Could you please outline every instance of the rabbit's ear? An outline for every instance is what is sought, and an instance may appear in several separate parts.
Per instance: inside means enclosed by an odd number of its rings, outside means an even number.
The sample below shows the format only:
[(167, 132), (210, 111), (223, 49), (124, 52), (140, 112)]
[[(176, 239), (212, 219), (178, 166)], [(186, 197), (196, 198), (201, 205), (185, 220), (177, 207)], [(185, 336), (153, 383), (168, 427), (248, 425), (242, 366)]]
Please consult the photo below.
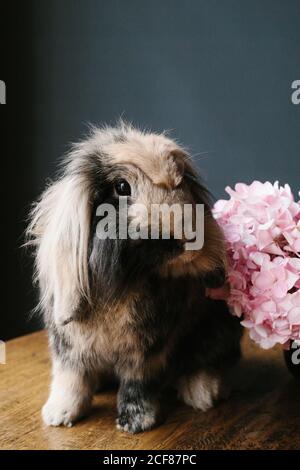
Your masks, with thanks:
[(210, 210), (206, 208), (204, 223), (204, 245), (198, 256), (196, 261), (199, 274), (200, 274), (203, 279), (204, 285), (209, 288), (218, 288), (223, 286), (226, 281), (227, 265), (227, 261), (224, 236), (222, 231), (216, 220), (214, 218)]
[(28, 228), (28, 234), (36, 248), (36, 278), (39, 283), (41, 295), (40, 306), (46, 315), (46, 320), (53, 318), (56, 324), (66, 324), (79, 314), (79, 307), (83, 298), (89, 299), (88, 262), (88, 247), (90, 232), (90, 193), (87, 182), (79, 173), (66, 176), (49, 186), (33, 209), (31, 216), (31, 222)]

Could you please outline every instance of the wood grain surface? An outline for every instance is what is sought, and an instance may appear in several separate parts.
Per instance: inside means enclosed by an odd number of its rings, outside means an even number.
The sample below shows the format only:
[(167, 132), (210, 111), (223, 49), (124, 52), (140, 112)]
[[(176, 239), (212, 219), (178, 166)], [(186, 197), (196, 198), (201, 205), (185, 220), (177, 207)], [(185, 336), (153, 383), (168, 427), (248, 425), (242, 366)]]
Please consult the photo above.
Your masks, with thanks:
[(116, 390), (110, 390), (95, 396), (91, 415), (71, 428), (49, 428), (42, 423), (40, 412), (42, 406), (47, 397), (50, 375), (50, 362), (45, 332), (39, 332), (7, 342), (7, 363), (0, 366), (0, 449), (148, 449), (189, 450), (196, 449), (300, 449), (300, 384), (291, 377), (284, 364), (280, 348), (269, 351), (261, 350), (245, 337), (243, 341), (244, 358), (232, 378), (233, 390), (230, 398), (206, 413), (199, 412), (177, 402), (174, 396), (167, 397), (168, 413), (165, 422), (159, 427), (143, 434), (129, 435), (118, 431), (115, 426), (116, 410)]

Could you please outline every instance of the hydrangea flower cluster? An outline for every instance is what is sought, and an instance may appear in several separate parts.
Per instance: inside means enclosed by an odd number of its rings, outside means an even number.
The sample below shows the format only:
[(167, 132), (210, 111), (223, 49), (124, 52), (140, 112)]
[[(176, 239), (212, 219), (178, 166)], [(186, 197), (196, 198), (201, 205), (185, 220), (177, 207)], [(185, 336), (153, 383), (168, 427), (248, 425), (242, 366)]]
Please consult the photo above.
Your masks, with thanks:
[(264, 349), (272, 348), (277, 343), (287, 346), (290, 340), (294, 340), (300, 343), (300, 203), (295, 201), (289, 185), (279, 186), (278, 181), (274, 184), (255, 181), (249, 185), (237, 183), (234, 190), (229, 187), (225, 188), (230, 197), (228, 200), (218, 200), (214, 208), (214, 215), (224, 232), (227, 243), (228, 261), (229, 265), (228, 278), (231, 289), (228, 301), (233, 314), (243, 318), (241, 323), (250, 330), (250, 337)]

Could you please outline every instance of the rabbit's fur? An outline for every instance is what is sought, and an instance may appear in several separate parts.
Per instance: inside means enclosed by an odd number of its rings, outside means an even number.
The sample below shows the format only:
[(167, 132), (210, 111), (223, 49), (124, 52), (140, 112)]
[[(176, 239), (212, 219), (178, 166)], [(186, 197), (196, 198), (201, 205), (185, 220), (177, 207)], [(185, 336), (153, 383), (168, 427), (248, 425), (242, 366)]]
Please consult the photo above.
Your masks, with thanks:
[[(239, 358), (241, 330), (237, 319), (230, 315), (225, 302), (210, 299), (205, 296), (205, 287), (221, 287), (225, 282), (226, 266), (223, 236), (211, 213), (209, 193), (198, 178), (186, 151), (175, 142), (164, 135), (142, 132), (122, 122), (117, 128), (93, 128), (90, 137), (75, 145), (64, 161), (62, 171), (57, 180), (50, 184), (32, 210), (28, 234), (35, 248), (36, 274), (40, 289), (40, 305), (49, 334), (53, 365), (53, 375), (50, 396), (42, 411), (45, 424), (69, 426), (89, 411), (94, 393), (102, 376), (113, 375), (119, 382), (118, 403), (118, 428), (134, 433), (152, 428), (160, 417), (161, 396), (171, 386), (177, 389), (180, 397), (195, 408), (205, 411), (221, 396), (223, 372)], [(115, 192), (115, 184), (120, 178), (127, 181), (131, 188), (129, 203), (142, 203), (149, 207), (152, 203), (205, 204), (204, 247), (197, 251), (185, 251), (182, 240), (162, 240), (99, 239), (96, 234), (97, 219), (96, 208), (100, 203), (109, 202), (117, 207), (118, 197)]]

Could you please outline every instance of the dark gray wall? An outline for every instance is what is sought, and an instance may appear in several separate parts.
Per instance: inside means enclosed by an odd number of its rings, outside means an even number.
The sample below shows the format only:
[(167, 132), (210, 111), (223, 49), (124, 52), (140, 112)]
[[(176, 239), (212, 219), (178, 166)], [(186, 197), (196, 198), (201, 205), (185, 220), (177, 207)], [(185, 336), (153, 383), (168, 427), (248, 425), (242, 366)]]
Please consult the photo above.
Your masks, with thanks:
[[(30, 14), (30, 46), (26, 50), (28, 60), (26, 93), (31, 106), (26, 119), (30, 137), (23, 157), (30, 168), (31, 193), (33, 197), (43, 188), (45, 178), (53, 173), (57, 159), (67, 148), (67, 143), (80, 137), (85, 130), (87, 122), (99, 123), (112, 122), (120, 115), (133, 122), (156, 130), (173, 129), (173, 134), (191, 149), (203, 174), (216, 197), (224, 196), (224, 187), (239, 181), (250, 182), (254, 179), (289, 182), (295, 191), (300, 189), (299, 172), (300, 138), (300, 107), (291, 103), (291, 82), (300, 78), (300, 0), (80, 0), (26, 1)], [(21, 320), (20, 313), (10, 321), (20, 324)], [(26, 295), (24, 284), (19, 295)]]
[(45, 0), (36, 2), (34, 27), (35, 81), (35, 151), (37, 182), (51, 170), (51, 162), (65, 150), (67, 141), (77, 138), (84, 130), (86, 121), (101, 122), (112, 121), (121, 114), (139, 124), (156, 129), (174, 129), (174, 133), (196, 153), (207, 152), (198, 163), (215, 195), (222, 196), (224, 185), (256, 179), (289, 181), (296, 189), (298, 184), (300, 149), (300, 108), (291, 103), (291, 81), (300, 78), (300, 1), (286, 0), (150, 0), (98, 0), (77, 1)]

